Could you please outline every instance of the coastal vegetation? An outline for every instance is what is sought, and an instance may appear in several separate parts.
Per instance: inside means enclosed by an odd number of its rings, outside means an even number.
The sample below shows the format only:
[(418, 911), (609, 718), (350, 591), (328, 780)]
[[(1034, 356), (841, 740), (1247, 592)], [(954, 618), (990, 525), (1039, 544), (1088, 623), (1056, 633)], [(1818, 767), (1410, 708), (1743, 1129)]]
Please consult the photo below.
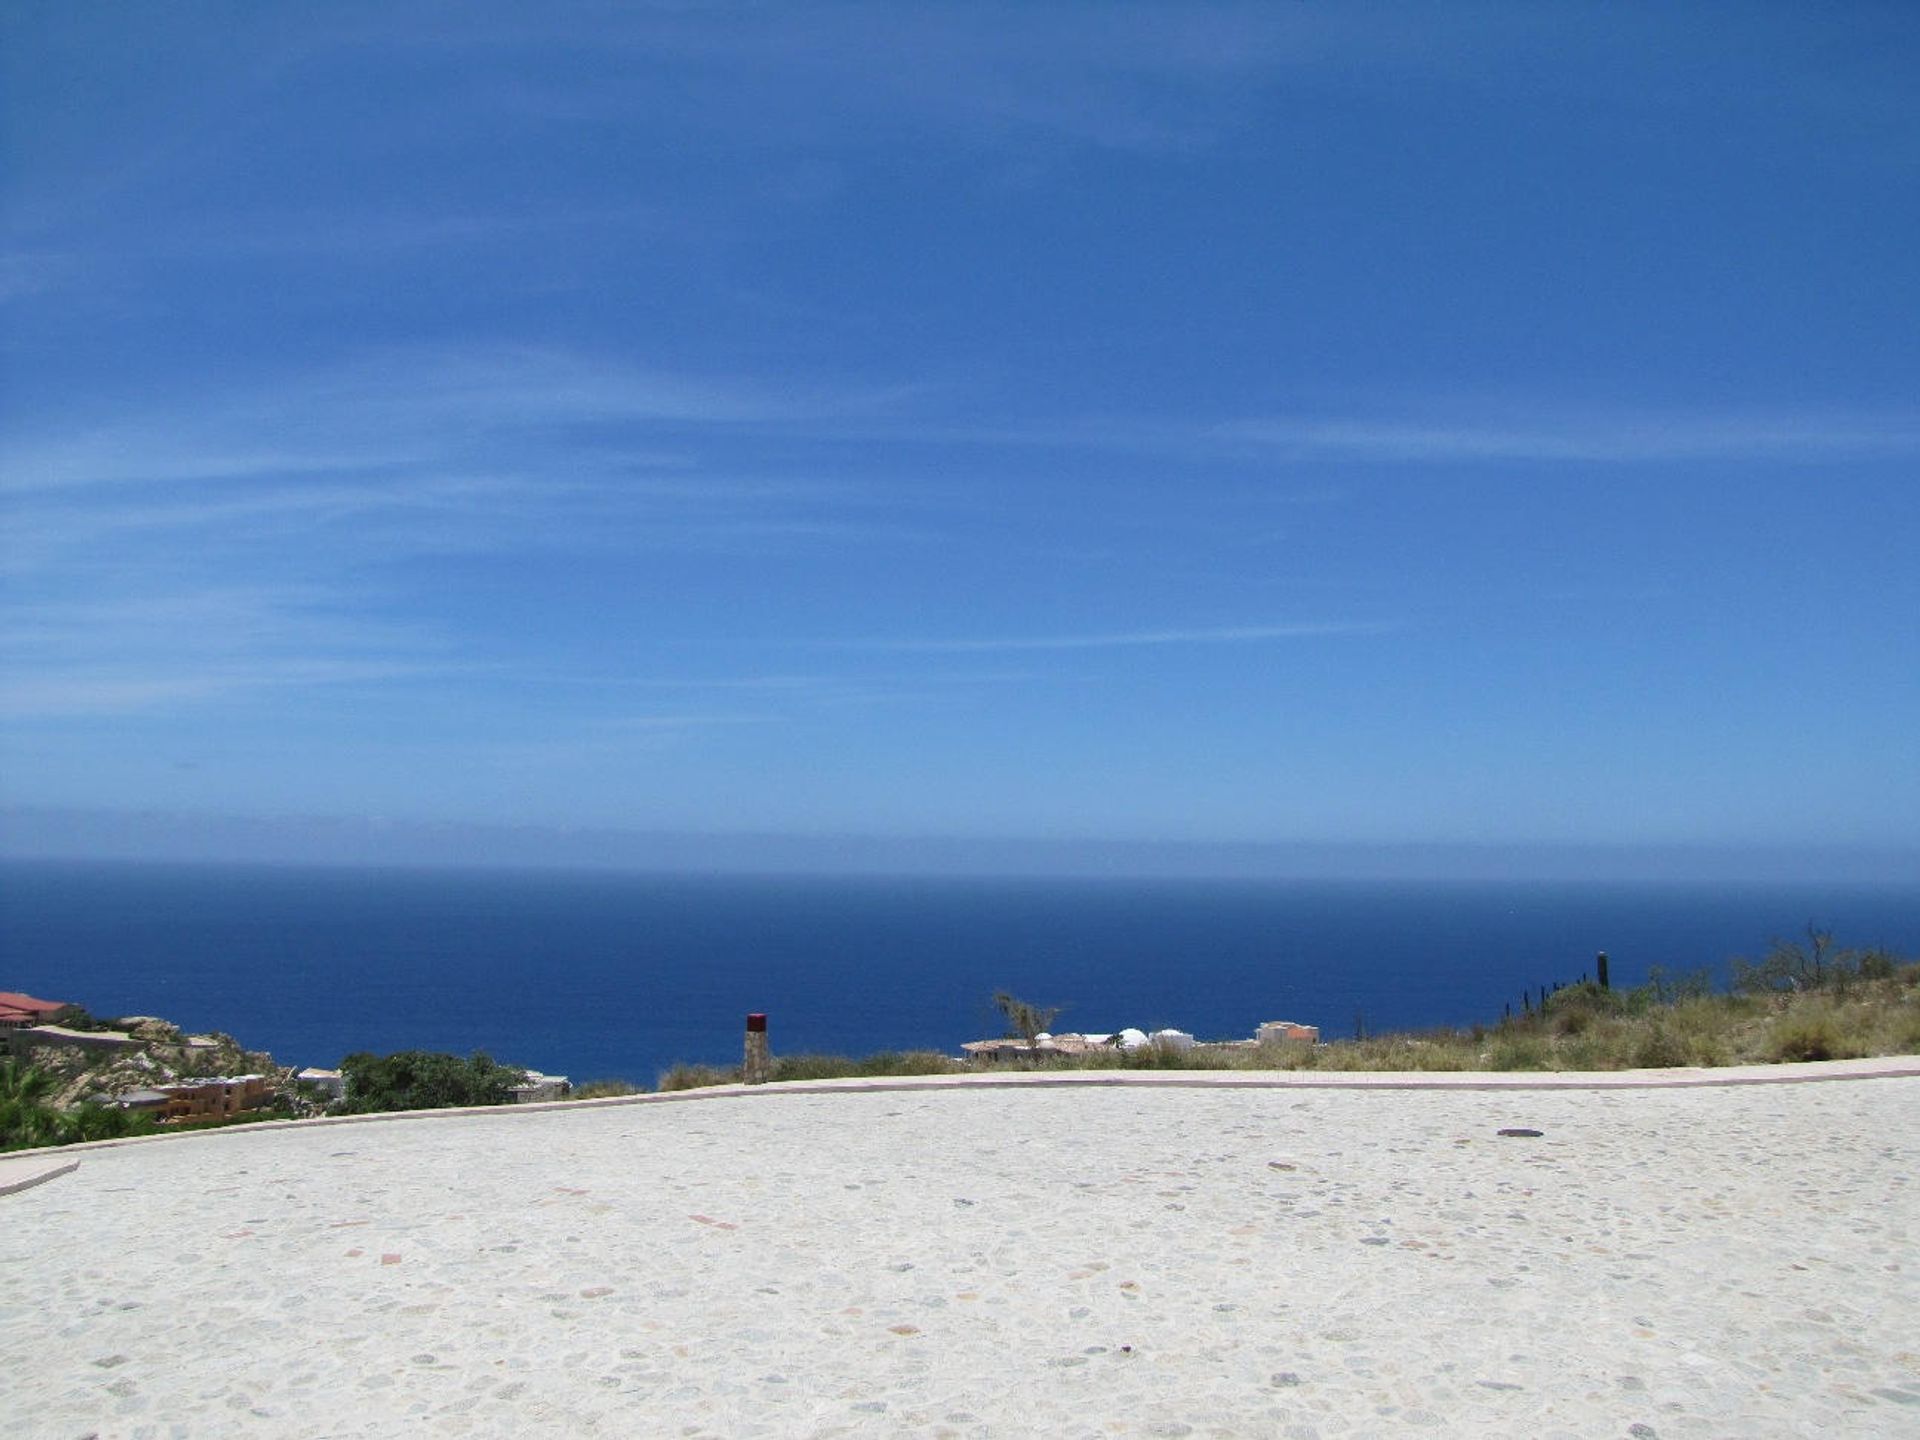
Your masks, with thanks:
[[(997, 991), (992, 1001), (1006, 1021), (1009, 1042), (970, 1062), (925, 1049), (858, 1056), (806, 1053), (772, 1057), (772, 1082), (951, 1074), (985, 1070), (1603, 1071), (1816, 1061), (1920, 1052), (1920, 963), (1880, 949), (1841, 948), (1827, 932), (1810, 926), (1803, 939), (1776, 942), (1759, 960), (1732, 960), (1729, 987), (1717, 992), (1705, 970), (1680, 975), (1657, 969), (1637, 988), (1611, 989), (1605, 977), (1532, 991), (1497, 1022), (1399, 1033), (1364, 1033), (1324, 1042), (1303, 1038), (1197, 1043), (1096, 1044), (1059, 1051), (1040, 1038), (1057, 1014)], [(153, 1114), (113, 1100), (156, 1084), (191, 1087), (195, 1075), (229, 1075), (243, 1066), (276, 1077), (235, 1113), (198, 1114), (168, 1109), (164, 1129), (186, 1129), (319, 1113), (348, 1114), (509, 1104), (529, 1074), (477, 1051), (467, 1057), (428, 1051), (348, 1055), (341, 1066), (346, 1097), (334, 1099), (224, 1035), (190, 1036), (151, 1016), (98, 1022), (73, 1006), (62, 1017), (111, 1043), (105, 1051), (57, 1043), (0, 1062), (0, 1151), (148, 1134), (162, 1128)], [(680, 1063), (659, 1076), (660, 1091), (679, 1091), (740, 1082), (740, 1067)], [(640, 1094), (641, 1086), (605, 1078), (574, 1088), (574, 1099)]]
[(62, 1079), (56, 1072), (10, 1059), (0, 1059), (0, 1152), (113, 1138), (151, 1132), (156, 1128), (151, 1118), (111, 1106), (91, 1102), (63, 1108), (52, 1102)]
[[(939, 1051), (882, 1052), (862, 1057), (809, 1053), (773, 1057), (771, 1082), (892, 1076), (952, 1074), (960, 1065), (955, 1060)], [(740, 1082), (740, 1068), (697, 1064), (679, 1064), (662, 1074), (659, 1085), (661, 1091), (677, 1091)]]
[(441, 1052), (413, 1050), (378, 1056), (364, 1051), (347, 1056), (340, 1065), (346, 1088), (346, 1098), (331, 1109), (334, 1114), (360, 1114), (390, 1111), (512, 1104), (514, 1087), (526, 1083), (526, 1071), (500, 1064), (480, 1050), (465, 1058)]
[[(177, 1067), (165, 1064), (183, 1037), (165, 1022), (140, 1017), (131, 1024), (149, 1037), (146, 1049), (101, 1058), (73, 1045), (37, 1048), (30, 1058), (0, 1057), (0, 1152), (178, 1131), (207, 1129), (308, 1116), (509, 1104), (528, 1072), (495, 1062), (482, 1051), (466, 1056), (411, 1050), (381, 1057), (366, 1053), (348, 1056), (341, 1066), (349, 1089), (345, 1099), (335, 1100), (312, 1085), (289, 1079), (291, 1072), (272, 1070), (277, 1079), (239, 1109), (224, 1113), (178, 1113), (177, 1109), (134, 1108), (111, 1098), (122, 1088), (138, 1082), (191, 1084), (194, 1073), (237, 1057), (270, 1062), (270, 1057), (242, 1050), (229, 1036), (200, 1037), (199, 1053), (188, 1053)], [(604, 1080), (589, 1088), (589, 1095), (637, 1093), (634, 1085)], [(94, 1022), (98, 1033), (128, 1021)], [(149, 1102), (163, 1099), (154, 1092), (143, 1091)]]
[(69, 1005), (60, 1014), (58, 1035), (53, 1030), (27, 1029), (0, 1050), (11, 1048), (17, 1062), (54, 1077), (46, 1100), (57, 1109), (69, 1109), (93, 1099), (107, 1100), (126, 1092), (249, 1073), (279, 1074), (270, 1054), (249, 1050), (232, 1036), (220, 1032), (190, 1035), (166, 1020), (150, 1016), (96, 1018), (78, 1005)]
[[(1589, 979), (1550, 991), (1515, 1014), (1487, 1024), (1368, 1035), (1317, 1043), (1298, 1040), (1097, 1048), (1078, 1054), (1003, 1055), (990, 1068), (1056, 1071), (1106, 1069), (1397, 1071), (1612, 1071), (1641, 1068), (1704, 1067), (1920, 1054), (1920, 963), (1877, 949), (1842, 949), (1828, 933), (1810, 927), (1804, 941), (1777, 941), (1760, 960), (1734, 959), (1730, 989), (1716, 993), (1706, 970), (1677, 975), (1656, 968), (1643, 986), (1614, 990)], [(775, 1058), (773, 1079), (782, 1080), (961, 1072), (983, 1068), (927, 1052), (856, 1057), (810, 1055)], [(676, 1090), (739, 1082), (738, 1068), (679, 1064), (663, 1075), (660, 1088)], [(1014, 1036), (1030, 1044), (1043, 1026), (1022, 1026), (1001, 998), (994, 996)]]
[(642, 1093), (642, 1088), (627, 1080), (616, 1078), (602, 1078), (574, 1085), (565, 1098), (584, 1100), (614, 1098)]
[(1019, 998), (1004, 990), (997, 990), (992, 997), (992, 1005), (1006, 1018), (1009, 1035), (1020, 1039), (1030, 1045), (1034, 1043), (1039, 1035), (1049, 1030), (1060, 1013), (1060, 1007), (1039, 1007)]

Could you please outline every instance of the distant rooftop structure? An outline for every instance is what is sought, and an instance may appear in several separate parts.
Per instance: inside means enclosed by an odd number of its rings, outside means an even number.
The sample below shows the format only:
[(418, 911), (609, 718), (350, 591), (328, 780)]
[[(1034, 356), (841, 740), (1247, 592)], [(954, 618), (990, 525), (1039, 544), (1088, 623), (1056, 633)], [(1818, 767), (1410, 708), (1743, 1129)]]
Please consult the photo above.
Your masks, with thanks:
[(316, 1067), (308, 1067), (298, 1071), (294, 1076), (295, 1081), (310, 1084), (336, 1099), (343, 1098), (345, 1093), (345, 1079), (341, 1070)]
[(0, 1027), (12, 1027), (41, 1024), (64, 1010), (71, 1008), (70, 1003), (40, 999), (24, 993), (0, 991)]
[(160, 1090), (147, 1088), (128, 1091), (113, 1097), (111, 1103), (123, 1109), (139, 1111), (164, 1111), (172, 1097)]
[(272, 1083), (267, 1076), (251, 1073), (246, 1075), (190, 1078), (152, 1087), (166, 1096), (168, 1101), (163, 1118), (167, 1120), (226, 1118), (265, 1104), (272, 1094)]
[(531, 1103), (562, 1099), (572, 1090), (569, 1078), (564, 1075), (550, 1075), (534, 1070), (527, 1070), (525, 1083), (511, 1088), (514, 1103)]
[(1162, 1029), (1150, 1035), (1138, 1028), (1128, 1027), (1115, 1032), (1040, 1032), (1031, 1043), (1023, 1039), (1010, 1037), (965, 1042), (959, 1047), (968, 1057), (979, 1062), (1039, 1056), (1073, 1056), (1114, 1049), (1133, 1051), (1156, 1045), (1178, 1050), (1191, 1049), (1196, 1042), (1192, 1033), (1173, 1029)]
[(1261, 1043), (1294, 1041), (1318, 1044), (1320, 1033), (1318, 1027), (1287, 1020), (1275, 1020), (1261, 1023), (1254, 1038)]
[[(1189, 1051), (1201, 1042), (1190, 1032), (1165, 1027), (1150, 1034), (1136, 1028), (1128, 1028), (1110, 1033), (1039, 1033), (1032, 1042), (1014, 1037), (969, 1041), (959, 1047), (965, 1055), (976, 1062), (1082, 1055), (1101, 1050), (1135, 1051), (1155, 1047), (1177, 1051)], [(1319, 1044), (1320, 1034), (1318, 1027), (1288, 1020), (1277, 1020), (1261, 1023), (1252, 1039), (1203, 1042), (1211, 1048), (1248, 1049), (1261, 1044), (1287, 1042)]]

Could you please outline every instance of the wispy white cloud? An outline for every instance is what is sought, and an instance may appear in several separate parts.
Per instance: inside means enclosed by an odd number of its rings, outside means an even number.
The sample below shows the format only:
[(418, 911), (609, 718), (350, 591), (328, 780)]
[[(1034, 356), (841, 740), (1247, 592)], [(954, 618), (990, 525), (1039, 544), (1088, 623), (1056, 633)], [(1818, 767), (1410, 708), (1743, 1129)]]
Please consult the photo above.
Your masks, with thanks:
[(444, 640), (417, 624), (383, 620), (355, 607), (337, 588), (308, 585), (229, 585), (190, 590), (135, 591), (81, 599), (42, 597), (10, 607), (9, 623), (0, 634), (0, 718), (135, 713), (172, 705), (205, 703), (256, 691), (387, 682), (453, 673), (470, 668), (453, 659)]
[(1250, 448), (1278, 459), (1355, 460), (1411, 464), (1474, 461), (1522, 461), (1614, 464), (1642, 464), (1715, 459), (1820, 459), (1841, 456), (1899, 456), (1920, 453), (1920, 414), (1843, 415), (1776, 413), (1760, 415), (1698, 413), (1674, 414), (1623, 411), (1611, 414), (1556, 418), (1550, 414), (1517, 421), (1467, 413), (1421, 420), (1386, 418), (1273, 416), (1217, 425), (1202, 438)]
[(121, 715), (230, 699), (246, 692), (359, 684), (417, 678), (442, 672), (419, 664), (324, 658), (251, 658), (243, 663), (217, 665), (199, 661), (156, 657), (148, 663), (98, 664), (12, 671), (0, 680), (0, 719), (13, 720), (91, 715)]
[(496, 471), (529, 451), (548, 461), (556, 431), (570, 431), (569, 472), (602, 464), (628, 474), (639, 465), (672, 464), (672, 456), (614, 449), (604, 457), (578, 437), (598, 427), (646, 427), (654, 437), (716, 429), (806, 430), (885, 416), (915, 397), (915, 386), (865, 386), (730, 376), (701, 377), (539, 346), (477, 346), (460, 349), (392, 349), (212, 397), (198, 392), (107, 418), (77, 417), (22, 436), (0, 451), (0, 486), (13, 493), (75, 485), (312, 476), (344, 472), (381, 473), (427, 468)]
[(617, 233), (632, 237), (659, 230), (670, 222), (656, 207), (626, 202), (526, 210), (360, 208), (223, 214), (216, 224), (201, 216), (174, 217), (170, 226), (144, 236), (141, 254), (186, 257), (310, 255), (382, 259), (406, 252), (458, 247), (464, 250), (484, 250), (490, 246), (534, 247), (551, 244), (573, 232)]
[(708, 677), (652, 675), (609, 675), (605, 673), (573, 673), (542, 670), (527, 676), (544, 684), (601, 688), (611, 687), (658, 691), (721, 692), (735, 691), (799, 693), (825, 688), (836, 683), (835, 677), (824, 675), (790, 674), (739, 675)]
[(1146, 647), (1247, 644), (1322, 637), (1381, 634), (1399, 627), (1395, 623), (1342, 621), (1251, 625), (1202, 628), (1162, 628), (1073, 634), (958, 638), (895, 638), (828, 640), (814, 643), (835, 648), (939, 654), (1091, 650)]
[(861, 482), (742, 474), (710, 466), (716, 434), (802, 437), (812, 426), (885, 411), (896, 402), (885, 389), (732, 377), (692, 377), (545, 347), (482, 347), (467, 351), (399, 350), (210, 395), (158, 396), (77, 416), (43, 416), (0, 451), (5, 637), (0, 644), (11, 684), (0, 700), (13, 714), (96, 713), (190, 703), (259, 688), (384, 681), (457, 670), (449, 637), (390, 619), (436, 609), (400, 595), (369, 593), (351, 577), (434, 556), (664, 552), (738, 556), (810, 547), (917, 543), (925, 535)]
[[(1200, 464), (1321, 465), (1349, 462), (1409, 466), (1467, 462), (1644, 465), (1715, 459), (1795, 462), (1850, 458), (1868, 460), (1920, 455), (1920, 410), (1895, 408), (1848, 411), (1796, 409), (1788, 405), (1748, 409), (1661, 409), (1629, 405), (1570, 407), (1559, 396), (1511, 397), (1492, 402), (1406, 401), (1401, 395), (1380, 395), (1373, 405), (1220, 419), (1197, 415), (1088, 415), (1020, 420), (958, 418), (955, 412), (964, 397), (946, 397), (942, 412), (905, 410), (889, 416), (821, 418), (816, 433), (862, 444), (906, 443), (976, 449), (1081, 451)], [(1317, 503), (1337, 496), (1323, 489), (1297, 494), (1290, 503)]]
[[(1013, 423), (901, 418), (827, 426), (847, 437), (875, 443), (891, 440), (977, 448), (1081, 450), (1199, 462), (1334, 463), (1353, 461), (1408, 466), (1478, 461), (1643, 465), (1714, 459), (1802, 461), (1841, 458), (1893, 458), (1920, 454), (1920, 410), (1798, 411), (1786, 406), (1761, 411), (1659, 410), (1627, 406), (1570, 410), (1548, 397), (1499, 405), (1429, 403), (1416, 410), (1398, 408), (1390, 395), (1375, 410), (1261, 415), (1225, 420), (1171, 416), (1074, 417)], [(1296, 496), (1296, 504), (1327, 499), (1327, 491)]]
[(136, 568), (173, 559), (281, 562), (292, 542), (304, 553), (355, 557), (605, 545), (733, 550), (808, 543), (912, 540), (915, 529), (876, 507), (870, 490), (852, 481), (757, 475), (700, 463), (720, 433), (792, 442), (819, 428), (899, 406), (901, 390), (679, 375), (553, 349), (493, 346), (469, 351), (394, 351), (221, 394), (161, 398), (108, 415), (47, 419), (0, 449), (0, 498), (9, 520), (0, 566), (16, 574), (100, 558), (102, 545), (117, 545)]
[(131, 591), (107, 596), (39, 599), (17, 622), (0, 631), (0, 656), (16, 661), (59, 658), (90, 637), (111, 636), (120, 653), (137, 654), (165, 645), (176, 653), (213, 655), (274, 644), (308, 653), (324, 647), (364, 647), (373, 641), (388, 650), (403, 647), (416, 652), (434, 644), (414, 626), (377, 622), (350, 606), (353, 595), (339, 585), (287, 584), (226, 584), (156, 592)]

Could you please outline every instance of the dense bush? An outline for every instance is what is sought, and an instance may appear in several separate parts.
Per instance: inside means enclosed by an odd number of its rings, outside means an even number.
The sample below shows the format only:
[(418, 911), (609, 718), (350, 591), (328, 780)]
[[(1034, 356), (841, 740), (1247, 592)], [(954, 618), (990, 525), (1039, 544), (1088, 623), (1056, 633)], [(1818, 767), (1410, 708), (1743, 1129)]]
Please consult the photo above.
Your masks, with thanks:
[(1768, 1048), (1770, 1058), (1782, 1062), (1806, 1062), (1858, 1057), (1866, 1053), (1866, 1047), (1856, 1029), (1847, 1023), (1845, 1017), (1830, 1007), (1819, 1007), (1784, 1017), (1771, 1031)]
[(347, 1056), (341, 1064), (347, 1095), (335, 1112), (348, 1114), (506, 1104), (512, 1101), (512, 1088), (525, 1082), (526, 1071), (496, 1063), (482, 1051), (465, 1058), (441, 1052), (405, 1051), (382, 1057), (363, 1052)]
[(0, 1061), (0, 1151), (69, 1144), (151, 1133), (156, 1127), (152, 1117), (92, 1102), (62, 1111), (48, 1102), (58, 1082), (53, 1073), (10, 1059)]
[(1635, 1040), (1631, 1055), (1632, 1068), (1649, 1069), (1681, 1067), (1690, 1064), (1689, 1051), (1684, 1039), (1661, 1017), (1656, 1017), (1641, 1029)]

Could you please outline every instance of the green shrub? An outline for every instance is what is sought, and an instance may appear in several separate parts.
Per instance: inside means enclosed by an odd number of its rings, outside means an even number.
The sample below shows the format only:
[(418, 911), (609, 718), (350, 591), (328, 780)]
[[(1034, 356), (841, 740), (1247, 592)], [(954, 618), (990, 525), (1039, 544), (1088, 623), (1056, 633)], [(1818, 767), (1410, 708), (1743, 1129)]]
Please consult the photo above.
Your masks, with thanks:
[(1730, 1033), (1723, 1027), (1717, 1030), (1703, 1031), (1687, 1035), (1685, 1043), (1688, 1051), (1688, 1064), (1703, 1067), (1723, 1067), (1737, 1062)]
[(1562, 1067), (1569, 1070), (1600, 1071), (1624, 1068), (1625, 1060), (1617, 1032), (1596, 1027), (1566, 1041), (1559, 1049), (1557, 1057)]
[(775, 1082), (897, 1076), (949, 1074), (956, 1070), (957, 1062), (939, 1052), (912, 1051), (908, 1052), (880, 1052), (862, 1057), (809, 1053), (773, 1057), (771, 1079)]
[(770, 1077), (773, 1081), (793, 1081), (847, 1078), (859, 1074), (859, 1063), (848, 1057), (823, 1054), (802, 1053), (772, 1057)]
[(623, 1079), (607, 1078), (585, 1082), (573, 1088), (567, 1098), (581, 1100), (621, 1097), (643, 1093), (641, 1088)]
[(1332, 1047), (1322, 1046), (1304, 1040), (1288, 1040), (1262, 1045), (1251, 1051), (1238, 1051), (1233, 1053), (1252, 1056), (1265, 1067), (1293, 1071), (1330, 1067), (1335, 1057)]
[(1199, 1055), (1197, 1049), (1185, 1050), (1158, 1043), (1151, 1043), (1135, 1050), (1116, 1050), (1117, 1062), (1116, 1068), (1151, 1070), (1189, 1070), (1199, 1068), (1218, 1068), (1217, 1060), (1209, 1060)]
[(341, 1066), (347, 1093), (336, 1113), (350, 1114), (504, 1104), (512, 1102), (512, 1087), (525, 1083), (526, 1071), (498, 1064), (479, 1050), (465, 1059), (443, 1052), (403, 1051), (383, 1057), (364, 1052), (346, 1056)]
[(1496, 1039), (1487, 1052), (1487, 1067), (1499, 1071), (1544, 1070), (1550, 1068), (1551, 1049), (1545, 1040), (1533, 1036), (1514, 1035)]
[(1690, 1063), (1687, 1043), (1661, 1018), (1656, 1017), (1645, 1026), (1633, 1047), (1631, 1058), (1632, 1068), (1650, 1069), (1683, 1067)]
[(722, 1085), (739, 1084), (743, 1078), (739, 1067), (723, 1068), (708, 1064), (675, 1064), (661, 1076), (658, 1088), (662, 1091), (680, 1091)]
[(131, 1111), (115, 1106), (87, 1102), (68, 1112), (62, 1118), (62, 1143), (70, 1143), (122, 1138), (129, 1136), (154, 1133), (159, 1126), (151, 1115)]
[(1848, 1029), (1839, 1016), (1830, 1010), (1785, 1015), (1770, 1031), (1768, 1047), (1769, 1058), (1777, 1062), (1807, 1062), (1859, 1057), (1867, 1052), (1859, 1036)]
[(1881, 1054), (1920, 1054), (1920, 1007), (1910, 1002), (1888, 1010), (1879, 1017), (1874, 1029), (1874, 1052)]
[(1297, 1040), (1278, 1041), (1270, 1040), (1254, 1046), (1196, 1046), (1192, 1054), (1197, 1066), (1204, 1068), (1228, 1068), (1262, 1070), (1297, 1070), (1319, 1068), (1343, 1068), (1339, 1056), (1351, 1048), (1351, 1042), (1323, 1045)]

